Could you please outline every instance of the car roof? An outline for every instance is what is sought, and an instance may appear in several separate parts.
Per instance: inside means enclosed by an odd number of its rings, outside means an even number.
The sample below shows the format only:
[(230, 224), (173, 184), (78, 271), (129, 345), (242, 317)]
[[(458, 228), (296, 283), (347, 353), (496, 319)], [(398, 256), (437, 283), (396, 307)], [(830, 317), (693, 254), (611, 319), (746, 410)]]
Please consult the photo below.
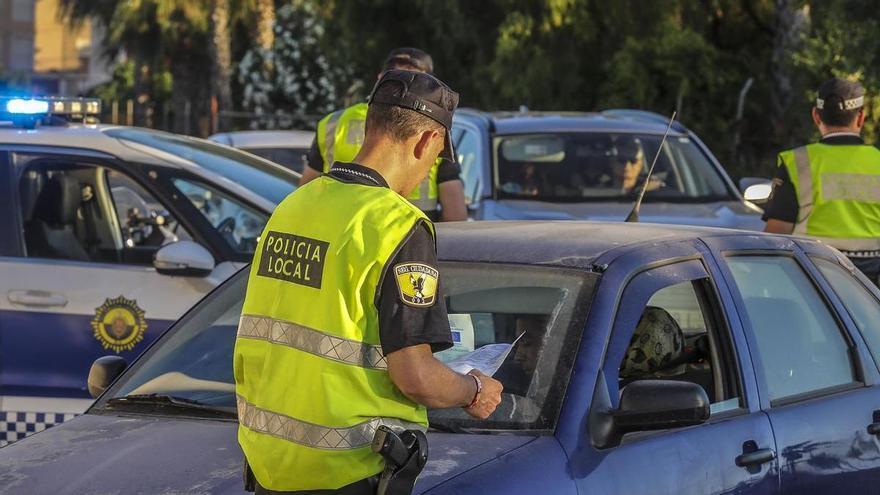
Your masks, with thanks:
[(589, 269), (598, 257), (614, 249), (646, 243), (695, 240), (712, 236), (746, 234), (752, 236), (756, 233), (726, 229), (678, 225), (576, 221), (482, 221), (442, 223), (437, 225), (440, 260), (455, 261), (550, 265)]
[(297, 130), (288, 130), (284, 131), (270, 130), (257, 130), (253, 131), (239, 131), (220, 133), (212, 135), (207, 139), (236, 147), (257, 148), (309, 148), (315, 135), (315, 131)]
[[(539, 132), (605, 132), (612, 133), (663, 134), (668, 123), (662, 115), (636, 110), (611, 110), (600, 112), (573, 112), (533, 111), (511, 112), (507, 111), (495, 112), (482, 112), (469, 109), (462, 109), (457, 113), (464, 117), (486, 118), (490, 121), (495, 134), (517, 134)], [(671, 136), (683, 136), (687, 134), (687, 128), (677, 123), (670, 131)]]

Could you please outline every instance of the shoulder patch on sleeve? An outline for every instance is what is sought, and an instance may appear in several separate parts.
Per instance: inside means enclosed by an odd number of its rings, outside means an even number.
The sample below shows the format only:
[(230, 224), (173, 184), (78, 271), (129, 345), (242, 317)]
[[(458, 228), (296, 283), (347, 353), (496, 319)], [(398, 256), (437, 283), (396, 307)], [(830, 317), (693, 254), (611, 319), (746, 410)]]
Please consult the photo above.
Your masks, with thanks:
[(394, 266), (394, 274), (402, 302), (413, 307), (428, 307), (435, 304), (439, 273), (434, 267), (421, 263), (402, 263)]

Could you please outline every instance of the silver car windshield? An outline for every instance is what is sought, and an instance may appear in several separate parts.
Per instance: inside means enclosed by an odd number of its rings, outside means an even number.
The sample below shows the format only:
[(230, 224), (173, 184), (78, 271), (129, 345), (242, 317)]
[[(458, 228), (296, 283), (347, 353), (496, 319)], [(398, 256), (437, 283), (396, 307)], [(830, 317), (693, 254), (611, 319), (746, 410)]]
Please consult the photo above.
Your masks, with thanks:
[[(454, 431), (481, 430), (552, 430), (555, 425), (584, 326), (589, 297), (596, 279), (594, 275), (560, 269), (486, 264), (442, 263), (441, 270), (456, 346), (436, 356), (442, 360), (451, 360), (462, 353), (491, 344), (516, 343), (495, 376), (506, 386), (501, 405), (489, 421), (475, 421), (460, 409), (429, 411), (429, 419), (435, 428)], [(245, 268), (215, 291), (177, 324), (130, 369), (96, 405), (99, 409), (105, 407), (109, 399), (127, 396), (160, 395), (220, 408), (234, 408), (233, 348), (249, 270)]]
[[(662, 138), (658, 135), (621, 134), (582, 132), (576, 133), (530, 134), (495, 137), (496, 174), (499, 196), (505, 198), (566, 202), (601, 201), (632, 201), (646, 180), (648, 170)], [(654, 172), (648, 184), (645, 201), (696, 202), (734, 199), (717, 170), (695, 144), (687, 136), (670, 136), (661, 150)]]
[(298, 181), (297, 176), (282, 167), (233, 148), (219, 145), (213, 142), (167, 133), (135, 128), (115, 128), (104, 131), (109, 136), (155, 148), (190, 161), (212, 172), (241, 185), (247, 189), (272, 202), (276, 205), (295, 189)]

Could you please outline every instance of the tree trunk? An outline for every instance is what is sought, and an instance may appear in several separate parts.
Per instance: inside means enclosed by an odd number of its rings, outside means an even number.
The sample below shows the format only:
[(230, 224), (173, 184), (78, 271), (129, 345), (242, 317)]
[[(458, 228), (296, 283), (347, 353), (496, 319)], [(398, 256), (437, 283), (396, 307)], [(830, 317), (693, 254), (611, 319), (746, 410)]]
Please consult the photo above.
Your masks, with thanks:
[(794, 4), (799, 3), (794, 0), (775, 0), (775, 33), (771, 61), (772, 99), (774, 114), (774, 125), (782, 141), (788, 143), (792, 137), (789, 112), (794, 98), (794, 87), (793, 60), (795, 53), (799, 50), (810, 23), (808, 5), (798, 8)]
[[(232, 110), (231, 83), (231, 67), (232, 63), (231, 48), (231, 38), (229, 18), (229, 0), (213, 0), (212, 7), (212, 41), (211, 54), (213, 69), (212, 74), (213, 78), (212, 91), (213, 95), (217, 100), (217, 107), (220, 112)], [(217, 132), (217, 128), (211, 131)]]
[(274, 43), (275, 10), (274, 0), (257, 0), (257, 45), (264, 50), (271, 50)]

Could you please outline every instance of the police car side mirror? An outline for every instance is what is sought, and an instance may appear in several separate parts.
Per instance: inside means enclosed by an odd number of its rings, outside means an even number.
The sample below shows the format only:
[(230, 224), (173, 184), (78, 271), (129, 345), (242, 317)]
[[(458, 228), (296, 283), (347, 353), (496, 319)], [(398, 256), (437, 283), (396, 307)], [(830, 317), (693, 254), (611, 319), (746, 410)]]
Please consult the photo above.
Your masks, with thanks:
[(686, 382), (663, 380), (639, 380), (626, 385), (622, 390), (618, 408), (612, 412), (614, 427), (621, 433), (675, 428), (700, 424), (706, 421), (710, 415), (710, 402), (704, 389), (697, 384)]
[(164, 246), (155, 253), (153, 265), (157, 272), (164, 275), (202, 277), (209, 275), (215, 267), (215, 260), (209, 251), (199, 244), (188, 240), (181, 240)]
[(127, 368), (127, 363), (124, 358), (117, 356), (104, 356), (94, 361), (89, 372), (87, 382), (88, 391), (93, 398), (98, 398), (122, 373)]
[(739, 183), (740, 189), (743, 194), (744, 199), (753, 203), (760, 205), (766, 203), (772, 191), (772, 184), (770, 180), (764, 178), (750, 177), (746, 177), (741, 179)]

